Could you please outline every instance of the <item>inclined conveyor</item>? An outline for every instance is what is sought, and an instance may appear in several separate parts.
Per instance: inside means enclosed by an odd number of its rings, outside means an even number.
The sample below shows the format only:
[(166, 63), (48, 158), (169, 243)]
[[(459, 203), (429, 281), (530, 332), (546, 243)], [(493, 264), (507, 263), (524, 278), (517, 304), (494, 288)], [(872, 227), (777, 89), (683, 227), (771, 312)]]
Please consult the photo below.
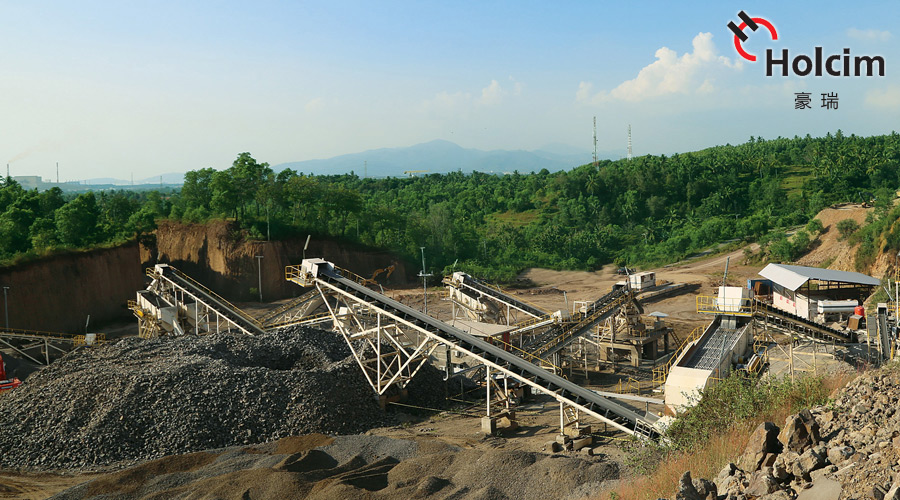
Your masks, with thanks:
[[(431, 339), (470, 356), (493, 370), (497, 370), (552, 397), (561, 403), (575, 408), (627, 433), (652, 439), (658, 438), (659, 434), (650, 420), (602, 396), (543, 369), (527, 360), (391, 299), (341, 275), (331, 263), (318, 259), (305, 260), (301, 270), (296, 265), (289, 268), (288, 279), (303, 286), (316, 285), (323, 293), (327, 290), (352, 298), (407, 327), (413, 328)], [(604, 302), (608, 306), (615, 297)]]

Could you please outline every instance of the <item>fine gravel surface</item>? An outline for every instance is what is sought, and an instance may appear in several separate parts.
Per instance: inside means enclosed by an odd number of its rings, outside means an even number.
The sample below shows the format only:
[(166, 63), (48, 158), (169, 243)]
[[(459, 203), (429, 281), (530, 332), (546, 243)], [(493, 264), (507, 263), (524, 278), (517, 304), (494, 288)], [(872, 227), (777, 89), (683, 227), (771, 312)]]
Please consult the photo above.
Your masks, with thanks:
[(619, 478), (618, 465), (601, 456), (568, 456), (500, 449), (479, 449), (461, 448), (432, 438), (400, 439), (362, 435), (330, 437), (322, 435), (288, 437), (277, 442), (251, 447), (237, 447), (163, 458), (92, 480), (53, 496), (55, 500), (177, 498), (215, 499), (226, 498), (263, 498), (325, 500), (340, 498), (363, 498), (375, 500), (407, 500), (416, 498), (506, 500), (578, 499), (598, 495), (610, 480)]
[(333, 333), (297, 327), (259, 336), (210, 335), (147, 340), (131, 338), (99, 347), (74, 351), (34, 374), (19, 388), (0, 397), (0, 467), (34, 469), (85, 469), (126, 465), (139, 461), (188, 452), (259, 443), (304, 433), (350, 434), (391, 423), (391, 417), (382, 411), (343, 339)]

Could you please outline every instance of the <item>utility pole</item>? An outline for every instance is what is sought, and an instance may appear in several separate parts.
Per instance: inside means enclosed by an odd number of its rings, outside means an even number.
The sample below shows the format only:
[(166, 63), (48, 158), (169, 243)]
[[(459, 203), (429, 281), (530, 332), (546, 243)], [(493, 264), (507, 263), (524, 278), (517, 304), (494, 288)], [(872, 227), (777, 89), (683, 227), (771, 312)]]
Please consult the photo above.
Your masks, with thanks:
[(426, 273), (425, 258), (424, 252), (425, 246), (420, 247), (422, 255), (422, 261), (423, 267), (421, 272), (419, 276), (423, 277), (423, 285), (424, 307), (424, 311), (427, 315), (427, 278), (433, 275)]
[(631, 126), (629, 123), (627, 130), (627, 160), (631, 160), (633, 155), (632, 148), (632, 141)]
[(598, 168), (597, 138), (596, 121), (596, 115), (593, 118), (593, 164), (594, 168)]
[(56, 162), (56, 183), (59, 184), (59, 164), (60, 163)]
[(261, 281), (261, 260), (262, 260), (264, 256), (258, 255), (254, 257), (257, 259), (258, 263), (258, 283), (259, 301), (261, 302), (263, 301)]
[(5, 326), (8, 331), (9, 328), (9, 323), (8, 308), (7, 295), (9, 287), (10, 286), (3, 286), (4, 296), (4, 302), (5, 322)]

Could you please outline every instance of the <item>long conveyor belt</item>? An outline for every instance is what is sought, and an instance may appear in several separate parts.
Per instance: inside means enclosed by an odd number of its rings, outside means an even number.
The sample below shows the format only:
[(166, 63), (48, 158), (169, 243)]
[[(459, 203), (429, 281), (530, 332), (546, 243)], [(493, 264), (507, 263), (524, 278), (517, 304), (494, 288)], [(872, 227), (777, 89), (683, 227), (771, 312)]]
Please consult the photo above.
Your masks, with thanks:
[(230, 303), (204, 287), (186, 275), (185, 275), (173, 267), (160, 265), (156, 268), (161, 270), (163, 276), (187, 291), (203, 300), (207, 305), (245, 331), (250, 334), (262, 334), (266, 332), (259, 323)]
[(272, 324), (276, 323), (280, 316), (287, 313), (292, 310), (302, 306), (313, 300), (317, 299), (321, 296), (318, 291), (314, 289), (302, 295), (267, 313), (259, 318), (259, 322), (268, 327)]
[(332, 268), (319, 266), (316, 276), (308, 275), (304, 280), (314, 280), (316, 284), (350, 296), (376, 306), (396, 320), (412, 326), (426, 334), (431, 339), (449, 346), (470, 356), (489, 367), (495, 369), (555, 398), (559, 402), (573, 407), (630, 434), (655, 439), (660, 436), (652, 423), (636, 413), (568, 380), (547, 371), (516, 355), (395, 301), (340, 275)]
[(827, 326), (778, 309), (767, 303), (754, 299), (755, 302), (754, 315), (758, 317), (786, 323), (793, 329), (820, 339), (831, 340), (835, 340), (845, 343), (851, 343), (856, 341), (854, 333), (837, 330)]
[(586, 312), (582, 313), (571, 322), (562, 323), (548, 330), (525, 345), (524, 349), (541, 358), (546, 358), (564, 348), (575, 339), (587, 332), (593, 326), (609, 317), (617, 312), (619, 307), (628, 299), (628, 293), (624, 288), (615, 290), (601, 297), (589, 306)]
[(493, 298), (499, 301), (534, 317), (540, 317), (546, 315), (546, 311), (541, 310), (536, 307), (514, 297), (499, 290), (484, 284), (471, 276), (465, 275), (462, 285), (468, 287), (476, 291)]

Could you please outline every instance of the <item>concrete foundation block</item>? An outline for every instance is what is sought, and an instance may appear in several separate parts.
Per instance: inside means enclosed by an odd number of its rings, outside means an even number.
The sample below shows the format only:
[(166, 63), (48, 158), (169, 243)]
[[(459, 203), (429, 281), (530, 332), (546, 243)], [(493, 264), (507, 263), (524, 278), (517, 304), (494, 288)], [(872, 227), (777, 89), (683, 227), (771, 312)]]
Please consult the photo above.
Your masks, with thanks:
[(497, 422), (496, 418), (486, 416), (481, 418), (481, 431), (486, 434), (494, 434), (497, 429)]
[(577, 451), (581, 449), (586, 447), (590, 447), (593, 443), (593, 438), (589, 436), (587, 437), (581, 438), (573, 440), (573, 450)]
[(576, 429), (574, 426), (566, 427), (564, 430), (564, 434), (574, 439), (579, 438), (583, 436), (591, 434), (591, 426), (587, 425), (584, 425)]

